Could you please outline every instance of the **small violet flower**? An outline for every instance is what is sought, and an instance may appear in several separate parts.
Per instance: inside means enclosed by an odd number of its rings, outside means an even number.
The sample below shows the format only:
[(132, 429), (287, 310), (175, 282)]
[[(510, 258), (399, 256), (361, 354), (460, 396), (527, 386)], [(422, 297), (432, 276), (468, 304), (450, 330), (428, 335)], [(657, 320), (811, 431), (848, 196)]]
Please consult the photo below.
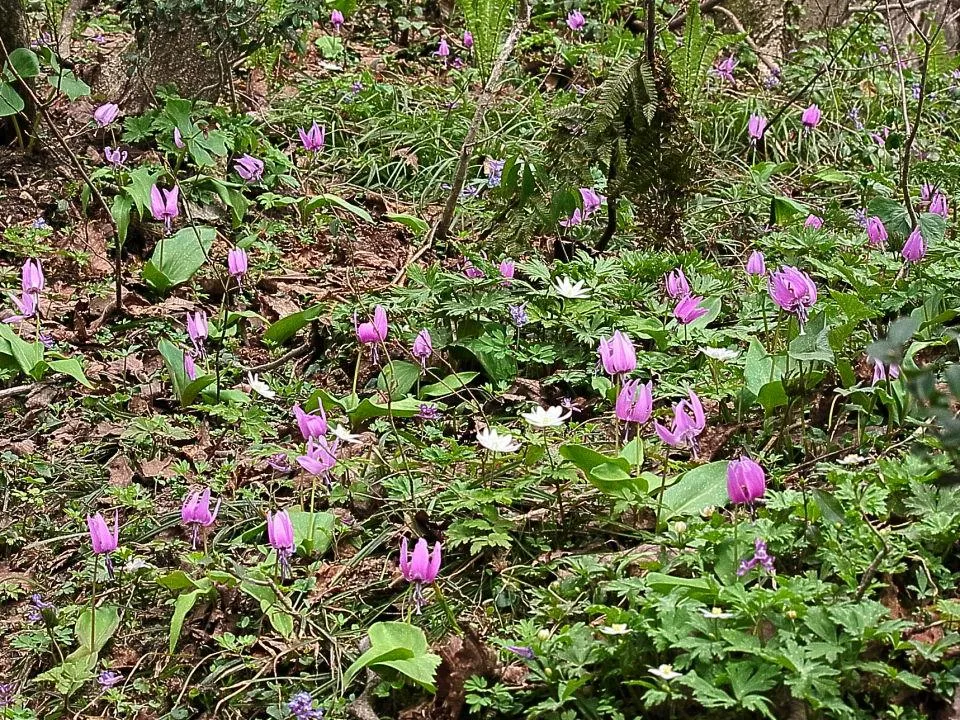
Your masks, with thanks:
[(738, 63), (736, 57), (732, 55), (718, 61), (713, 70), (714, 74), (726, 83), (733, 84), (735, 83), (733, 72)]
[(105, 159), (110, 164), (116, 167), (120, 167), (127, 161), (128, 153), (119, 149), (114, 149), (107, 145), (104, 150)]
[(753, 569), (758, 566), (765, 572), (770, 575), (775, 575), (774, 557), (769, 555), (765, 541), (761, 538), (756, 538), (755, 543), (755, 552), (753, 557), (742, 561), (737, 571), (737, 575), (741, 577), (745, 575)]
[(524, 303), (520, 305), (509, 306), (509, 310), (512, 322), (518, 329), (529, 322)]

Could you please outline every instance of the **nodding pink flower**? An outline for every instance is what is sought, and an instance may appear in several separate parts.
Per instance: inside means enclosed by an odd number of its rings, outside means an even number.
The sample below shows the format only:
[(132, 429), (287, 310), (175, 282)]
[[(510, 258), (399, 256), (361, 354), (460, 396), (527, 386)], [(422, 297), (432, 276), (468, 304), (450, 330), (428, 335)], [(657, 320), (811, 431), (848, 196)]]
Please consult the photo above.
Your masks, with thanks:
[(754, 144), (762, 138), (768, 123), (767, 119), (763, 116), (752, 114), (749, 119), (748, 124), (748, 137), (750, 138), (751, 144)]
[(289, 568), (289, 558), (294, 550), (294, 533), (292, 524), (287, 511), (283, 510), (273, 514), (267, 513), (266, 523), (268, 542), (277, 552), (281, 568), (281, 577), (284, 578)]
[(414, 600), (419, 614), (423, 605), (422, 586), (434, 583), (437, 577), (441, 563), (441, 553), (442, 547), (439, 542), (435, 543), (432, 553), (425, 538), (418, 539), (412, 554), (408, 551), (408, 541), (405, 536), (401, 541), (399, 564), (403, 577), (410, 583), (414, 585)]
[(674, 418), (670, 429), (662, 425), (658, 421), (654, 421), (654, 428), (661, 441), (673, 447), (689, 446), (695, 458), (697, 454), (696, 438), (701, 434), (705, 427), (705, 416), (701, 402), (696, 394), (690, 389), (687, 399), (682, 400), (674, 406)]
[(677, 268), (669, 273), (666, 277), (666, 290), (669, 297), (673, 299), (683, 298), (689, 296), (691, 292), (690, 286), (681, 267)]
[(175, 127), (173, 133), (173, 139), (175, 147), (182, 150), (185, 146), (185, 142), (183, 141), (182, 134), (179, 127)]
[(199, 310), (192, 314), (187, 312), (187, 331), (197, 353), (202, 357), (204, 353), (203, 347), (208, 335), (208, 326), (207, 315), (205, 311)]
[(19, 299), (13, 295), (9, 296), (17, 309), (18, 314), (9, 317), (4, 320), (4, 323), (18, 323), (26, 319), (36, 316), (38, 311), (39, 306), (38, 295), (34, 293), (24, 292)]
[(193, 354), (192, 352), (185, 352), (183, 358), (183, 365), (185, 374), (190, 381), (196, 380), (197, 374), (197, 370)]
[(921, 186), (920, 194), (921, 196), (921, 200), (925, 202), (929, 202), (934, 194), (937, 192), (937, 187), (932, 183), (928, 182), (924, 182)]
[(920, 261), (925, 255), (927, 251), (926, 244), (919, 226), (912, 231), (902, 249), (901, 254), (905, 261), (915, 263)]
[(325, 437), (312, 438), (307, 441), (306, 454), (296, 458), (299, 465), (311, 474), (323, 477), (327, 484), (330, 485), (329, 471), (336, 465), (337, 459), (336, 454), (339, 444), (339, 439), (335, 439), (331, 444)]
[(107, 103), (97, 108), (94, 112), (94, 119), (98, 126), (102, 128), (107, 126), (116, 120), (119, 115), (119, 106), (113, 103)]
[(822, 117), (822, 113), (818, 105), (814, 104), (803, 110), (801, 118), (802, 123), (806, 129), (810, 130), (818, 126)]
[(746, 266), (746, 272), (750, 275), (763, 276), (766, 274), (766, 270), (764, 254), (759, 251), (753, 251), (748, 260)]
[(431, 335), (426, 329), (422, 329), (415, 338), (412, 348), (412, 354), (421, 364), (425, 369), (427, 361), (433, 352), (433, 348)]
[(309, 130), (306, 131), (302, 128), (298, 128), (298, 132), (302, 145), (306, 151), (317, 152), (323, 149), (325, 142), (325, 126), (320, 128), (314, 120)]
[(900, 367), (896, 364), (892, 364), (885, 366), (881, 361), (870, 358), (874, 368), (871, 385), (875, 386), (878, 382), (897, 379), (900, 375)]
[(343, 14), (339, 9), (334, 9), (331, 13), (330, 20), (331, 24), (334, 28), (335, 32), (339, 33), (340, 30), (345, 21)]
[(445, 38), (441, 38), (437, 50), (433, 54), (443, 59), (446, 61), (450, 54), (450, 49), (448, 44)]
[(930, 202), (928, 212), (944, 218), (948, 218), (948, 205), (946, 195), (938, 191), (933, 196)]
[(768, 291), (772, 300), (780, 307), (786, 311), (796, 314), (802, 326), (806, 322), (809, 308), (813, 306), (817, 299), (817, 292), (816, 287), (809, 275), (792, 266), (784, 266), (770, 275), (768, 286)]
[(230, 276), (238, 278), (242, 277), (248, 271), (248, 256), (244, 249), (240, 248), (233, 248), (228, 253), (228, 268)]
[(43, 273), (41, 264), (39, 260), (27, 259), (22, 267), (21, 276), (21, 288), (23, 293), (38, 294), (42, 292), (45, 286), (45, 278)]
[(735, 80), (733, 72), (738, 63), (737, 59), (732, 55), (717, 62), (716, 66), (714, 68), (714, 72), (719, 78), (728, 83), (733, 84)]
[(473, 35), (469, 30), (465, 30), (463, 34), (463, 46), (469, 50), (473, 48), (474, 44), (474, 39)]
[(564, 227), (571, 227), (576, 226), (587, 220), (592, 214), (598, 210), (607, 198), (591, 188), (582, 187), (578, 190), (581, 196), (582, 208), (576, 208), (569, 218), (560, 221), (560, 225)]
[(107, 145), (104, 149), (104, 154), (108, 163), (116, 167), (120, 167), (126, 162), (128, 155), (127, 151), (122, 151), (118, 148), (114, 149)]
[(578, 10), (574, 10), (569, 12), (565, 22), (571, 31), (580, 32), (585, 28), (585, 16)]
[(265, 167), (263, 161), (253, 157), (248, 154), (244, 154), (235, 162), (234, 169), (241, 178), (250, 183), (261, 181)]
[(483, 271), (472, 264), (471, 260), (465, 259), (463, 265), (463, 273), (467, 278), (474, 279), (483, 278), (485, 275)]
[(866, 220), (866, 231), (869, 244), (876, 247), (885, 245), (888, 238), (888, 234), (884, 224), (880, 218), (876, 216), (872, 216)]
[(193, 534), (193, 548), (196, 549), (199, 527), (210, 527), (214, 522), (220, 509), (221, 499), (217, 501), (215, 508), (211, 511), (210, 507), (211, 497), (211, 488), (206, 488), (202, 491), (196, 491), (189, 494), (185, 499), (181, 508), (181, 518), (183, 523), (188, 526), (192, 526)]
[(118, 548), (119, 536), (119, 512), (115, 511), (114, 529), (111, 531), (102, 515), (98, 513), (92, 516), (88, 514), (86, 519), (93, 552), (98, 555), (106, 555), (107, 570), (112, 578), (113, 570), (109, 555)]
[(325, 436), (328, 431), (328, 421), (322, 403), (318, 405), (318, 414), (308, 413), (303, 410), (298, 402), (291, 408), (302, 436), (305, 441)]
[(764, 470), (760, 465), (748, 457), (742, 456), (740, 458), (729, 462), (727, 470), (727, 487), (730, 501), (736, 504), (752, 504), (764, 495), (766, 488), (766, 479)]
[(642, 385), (639, 379), (625, 382), (618, 396), (615, 405), (615, 415), (624, 422), (642, 424), (648, 421), (652, 413), (653, 402), (652, 395), (652, 380)]
[(609, 375), (628, 374), (634, 371), (637, 365), (635, 350), (632, 342), (628, 335), (617, 330), (610, 339), (601, 337), (598, 350), (602, 366)]
[(691, 323), (708, 313), (708, 308), (701, 305), (703, 297), (689, 295), (682, 298), (674, 309), (673, 314), (676, 319), (681, 323), (686, 325)]
[(823, 225), (823, 220), (821, 217), (811, 214), (809, 214), (804, 223), (804, 228), (811, 228), (817, 230), (821, 229)]
[(171, 230), (172, 219), (179, 215), (178, 202), (179, 187), (175, 185), (171, 190), (160, 190), (155, 184), (151, 188), (151, 213), (154, 219), (165, 222), (168, 234)]
[(509, 259), (504, 259), (499, 263), (498, 268), (501, 277), (504, 278), (502, 285), (510, 285), (515, 275), (515, 265), (513, 261)]
[(386, 339), (388, 331), (388, 324), (386, 311), (381, 305), (377, 305), (374, 310), (373, 321), (362, 323), (356, 326), (356, 334), (361, 343), (366, 344), (374, 344), (382, 342)]

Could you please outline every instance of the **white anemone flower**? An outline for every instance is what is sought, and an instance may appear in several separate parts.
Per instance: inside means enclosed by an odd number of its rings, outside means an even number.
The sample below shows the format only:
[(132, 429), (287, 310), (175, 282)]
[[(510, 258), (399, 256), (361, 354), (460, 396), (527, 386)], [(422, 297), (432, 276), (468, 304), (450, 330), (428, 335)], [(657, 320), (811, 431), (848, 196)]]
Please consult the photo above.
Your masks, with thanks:
[(655, 668), (648, 668), (648, 671), (652, 674), (668, 681), (680, 677), (683, 673), (675, 672), (671, 664), (663, 664)]
[(338, 423), (336, 426), (332, 428), (332, 432), (338, 439), (348, 443), (359, 444), (362, 442), (360, 435), (350, 433), (348, 429)]
[(276, 396), (276, 392), (271, 389), (267, 383), (260, 380), (258, 374), (248, 373), (248, 384), (253, 391), (265, 398), (270, 399), (274, 399)]
[(701, 352), (708, 357), (714, 360), (724, 363), (734, 360), (740, 356), (740, 351), (724, 348), (704, 347), (701, 348)]
[(569, 299), (585, 299), (590, 297), (590, 291), (584, 287), (584, 281), (580, 281), (573, 283), (569, 277), (562, 277), (557, 280), (554, 289), (560, 296)]
[(563, 406), (555, 406), (544, 409), (538, 405), (533, 411), (520, 414), (531, 425), (538, 428), (559, 427), (572, 415), (572, 411), (567, 411), (565, 414)]
[(723, 619), (729, 619), (734, 617), (733, 613), (724, 612), (720, 607), (712, 607), (710, 610), (702, 609), (701, 612), (704, 618), (720, 620)]
[(630, 628), (626, 624), (620, 623), (615, 623), (608, 626), (600, 626), (599, 631), (604, 634), (613, 636), (618, 635), (625, 635), (631, 632)]
[(508, 433), (500, 434), (495, 430), (487, 428), (477, 433), (477, 440), (481, 446), (495, 453), (510, 453), (515, 452), (520, 448), (520, 444)]

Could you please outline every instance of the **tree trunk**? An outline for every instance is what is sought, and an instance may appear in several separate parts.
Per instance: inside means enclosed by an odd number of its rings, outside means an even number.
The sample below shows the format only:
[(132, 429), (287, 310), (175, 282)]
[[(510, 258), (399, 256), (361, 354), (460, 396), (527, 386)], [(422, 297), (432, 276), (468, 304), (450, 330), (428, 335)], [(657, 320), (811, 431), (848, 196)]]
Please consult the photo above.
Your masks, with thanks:
[[(0, 0), (0, 68), (6, 61), (7, 54), (18, 48), (28, 46), (26, 21), (20, 0)], [(0, 144), (6, 144), (16, 137), (14, 123), (11, 117), (0, 118)], [(27, 94), (22, 88), (16, 88), (26, 104), (25, 113), (28, 117), (26, 119), (21, 115), (18, 121), (22, 133), (29, 129), (33, 110)]]

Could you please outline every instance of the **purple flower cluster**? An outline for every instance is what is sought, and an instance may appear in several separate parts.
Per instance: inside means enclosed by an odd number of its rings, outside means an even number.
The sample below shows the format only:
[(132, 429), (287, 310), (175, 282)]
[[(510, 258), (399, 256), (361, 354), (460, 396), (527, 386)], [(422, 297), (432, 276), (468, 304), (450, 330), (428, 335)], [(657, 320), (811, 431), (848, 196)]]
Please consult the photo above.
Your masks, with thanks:
[(775, 575), (776, 571), (774, 565), (775, 557), (769, 555), (765, 541), (761, 538), (756, 538), (755, 543), (755, 551), (753, 557), (742, 561), (737, 571), (737, 576), (742, 577), (755, 568), (759, 566), (762, 571), (770, 575)]

